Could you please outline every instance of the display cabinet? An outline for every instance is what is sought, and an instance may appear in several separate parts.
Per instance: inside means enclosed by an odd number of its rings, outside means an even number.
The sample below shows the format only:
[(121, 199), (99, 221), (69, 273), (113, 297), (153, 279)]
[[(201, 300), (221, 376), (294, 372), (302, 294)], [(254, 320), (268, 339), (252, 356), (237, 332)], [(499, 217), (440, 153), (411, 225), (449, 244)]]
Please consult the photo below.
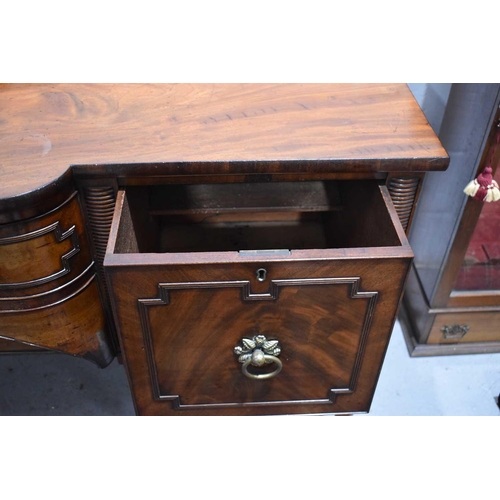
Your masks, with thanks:
[(452, 84), (439, 135), (450, 156), (450, 166), (447, 172), (437, 175), (430, 173), (424, 181), (409, 237), (415, 256), (410, 273), (400, 316), (408, 348), (412, 356), (500, 352), (500, 202), (487, 203), (465, 196), (463, 188), (490, 163), (496, 180), (500, 180), (500, 150), (498, 146), (500, 134), (500, 84)]

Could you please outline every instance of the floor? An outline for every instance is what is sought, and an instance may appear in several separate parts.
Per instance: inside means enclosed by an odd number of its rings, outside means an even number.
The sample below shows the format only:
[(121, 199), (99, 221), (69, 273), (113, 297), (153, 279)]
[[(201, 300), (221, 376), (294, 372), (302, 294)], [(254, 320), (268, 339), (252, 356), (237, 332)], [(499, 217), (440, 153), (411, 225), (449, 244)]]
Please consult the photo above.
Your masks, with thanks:
[[(427, 358), (409, 358), (401, 329), (397, 322), (394, 330), (373, 402), (370, 415), (375, 416), (474, 415), (500, 415), (496, 399), (500, 391), (500, 354), (451, 356)], [(0, 356), (0, 415), (133, 415), (134, 411), (124, 367), (115, 361), (103, 371), (86, 360), (58, 354), (24, 354)]]
[(500, 390), (500, 354), (461, 355), (430, 357), (410, 358), (406, 346), (400, 326), (398, 322), (394, 329), (371, 409), (370, 415), (390, 416), (416, 416), (443, 415), (456, 416), (460, 415), (479, 416), (500, 416), (497, 400)]

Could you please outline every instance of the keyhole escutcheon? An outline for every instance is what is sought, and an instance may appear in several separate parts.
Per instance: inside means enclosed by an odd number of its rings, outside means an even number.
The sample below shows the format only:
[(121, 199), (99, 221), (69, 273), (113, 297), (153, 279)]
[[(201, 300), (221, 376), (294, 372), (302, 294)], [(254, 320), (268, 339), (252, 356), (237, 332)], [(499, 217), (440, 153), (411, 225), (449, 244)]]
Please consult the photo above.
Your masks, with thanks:
[(259, 268), (256, 273), (257, 279), (258, 281), (262, 282), (266, 280), (267, 271), (263, 268)]

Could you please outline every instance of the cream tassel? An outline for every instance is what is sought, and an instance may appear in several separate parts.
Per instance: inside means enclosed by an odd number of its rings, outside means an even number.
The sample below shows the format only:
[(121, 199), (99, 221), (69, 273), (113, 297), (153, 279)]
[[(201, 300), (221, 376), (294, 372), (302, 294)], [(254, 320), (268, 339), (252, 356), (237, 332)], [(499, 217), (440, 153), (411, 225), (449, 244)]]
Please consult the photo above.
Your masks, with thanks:
[(488, 202), (496, 202), (496, 201), (500, 200), (500, 192), (499, 187), (497, 182), (493, 180), (491, 185), (488, 188), (488, 192), (485, 201)]
[(465, 187), (464, 193), (478, 200), (485, 202), (494, 202), (500, 200), (500, 192), (498, 184), (493, 178), (491, 167), (486, 167), (478, 176)]
[(469, 196), (474, 197), (479, 189), (479, 185), (476, 179), (474, 179), (468, 183), (463, 192)]

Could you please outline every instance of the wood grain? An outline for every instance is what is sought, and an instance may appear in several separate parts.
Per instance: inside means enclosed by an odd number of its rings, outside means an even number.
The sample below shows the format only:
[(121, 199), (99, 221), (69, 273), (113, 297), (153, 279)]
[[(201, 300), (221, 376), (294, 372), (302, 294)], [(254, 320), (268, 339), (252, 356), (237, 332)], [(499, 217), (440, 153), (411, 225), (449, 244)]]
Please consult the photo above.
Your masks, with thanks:
[[(500, 312), (464, 312), (458, 313), (437, 314), (428, 339), (428, 344), (446, 344), (461, 343), (484, 342), (500, 342)], [(447, 325), (451, 326), (456, 324), (469, 326), (469, 330), (461, 339), (445, 339), (441, 328)]]
[[(182, 414), (350, 413), (369, 409), (412, 256), (411, 250), (385, 188), (377, 185), (392, 171), (401, 178), (410, 172), (446, 169), (448, 158), (406, 85), (365, 84), (277, 85), (83, 85), (0, 85), (0, 230), (14, 236), (60, 205), (76, 189), (85, 194), (82, 201), (90, 245), (81, 220), (76, 223), (84, 247), (74, 259), (92, 255), (100, 273), (103, 253), (109, 235), (105, 261), (116, 323), (137, 407), (140, 414), (178, 414), (175, 401), (156, 401), (152, 370), (158, 369), (157, 396), (179, 394), (184, 405), (225, 405), (223, 409), (181, 409)], [(324, 235), (315, 240), (303, 231), (304, 241), (286, 257), (241, 256), (233, 251), (193, 252), (165, 253), (159, 238), (164, 217), (201, 215), (183, 196), (164, 204), (160, 196), (177, 185), (196, 183), (242, 183), (229, 189), (225, 224), (239, 224), (250, 192), (268, 212), (252, 221), (267, 227), (277, 211), (287, 214), (279, 221), (302, 221), (301, 214), (317, 204), (307, 216), (319, 217)], [(0, 296), (0, 337), (80, 356), (104, 366), (112, 359), (101, 302), (107, 298), (106, 280), (100, 275), (100, 291), (92, 262), (56, 289), (41, 288), (31, 297), (17, 300), (25, 309), (13, 311), (11, 295)], [(261, 327), (283, 336), (285, 367), (281, 378), (257, 388), (244, 379), (231, 350), (242, 335), (249, 335)], [(26, 274), (36, 278), (41, 270), (53, 271), (66, 247), (45, 238), (34, 251), (11, 251), (7, 261), (19, 263), (9, 280)], [(299, 184), (278, 196), (270, 181), (319, 181), (325, 178), (345, 183), (337, 193), (313, 191), (307, 201)], [(172, 302), (141, 312), (140, 300), (157, 301), (161, 283), (173, 283)], [(174, 288), (179, 284), (223, 281), (248, 282), (243, 288), (193, 286)], [(186, 189), (206, 208), (213, 195), (207, 187)], [(50, 250), (50, 256), (40, 268), (28, 260), (28, 254), (38, 260), (40, 250)], [(120, 188), (137, 185), (128, 198), (120, 190), (111, 224), (115, 192)], [(269, 279), (260, 283), (255, 276), (257, 267), (266, 267)], [(160, 198), (154, 199), (150, 185), (156, 185)], [(341, 248), (331, 248), (336, 237)], [(274, 287), (289, 282), (278, 293)], [(248, 301), (244, 289), (254, 294)]]
[(438, 343), (432, 344), (419, 343), (415, 335), (416, 331), (411, 324), (410, 318), (406, 310), (406, 303), (403, 303), (400, 309), (399, 318), (405, 340), (407, 345), (408, 351), (411, 357), (437, 356), (450, 355), (477, 354), (494, 353), (500, 352), (500, 341), (474, 342), (447, 343), (443, 344)]
[[(203, 414), (342, 413), (368, 410), (402, 291), (412, 253), (386, 188), (374, 180), (357, 186), (345, 181), (340, 189), (341, 209), (345, 209), (345, 216), (334, 224), (325, 225), (326, 236), (335, 231), (344, 236), (344, 244), (385, 245), (360, 248), (325, 249), (307, 248), (276, 257), (244, 256), (234, 252), (157, 253), (159, 248), (145, 245), (152, 253), (141, 253), (141, 233), (145, 226), (147, 191), (130, 189), (130, 204), (127, 191), (119, 191), (104, 265), (111, 285), (115, 317), (138, 412), (146, 415)], [(232, 351), (240, 339), (258, 333), (278, 338), (283, 344), (283, 370), (276, 379), (257, 385), (244, 377)], [(345, 226), (364, 228), (367, 224), (372, 226), (363, 240), (363, 230), (355, 239)], [(267, 280), (258, 282), (255, 271), (262, 266), (267, 272)], [(345, 252), (359, 250), (356, 256)]]
[(475, 307), (497, 307), (500, 311), (500, 290), (464, 291), (458, 291), (454, 290), (451, 294), (446, 308)]
[(75, 295), (62, 303), (38, 310), (0, 314), (0, 338), (12, 339), (16, 341), (73, 355), (82, 357), (94, 362), (102, 367), (107, 366), (113, 358), (106, 333), (106, 324), (100, 301), (99, 291), (93, 276)]
[(39, 217), (18, 223), (0, 225), (0, 301), (4, 298), (13, 299), (17, 297), (24, 297), (56, 289), (81, 275), (92, 262), (90, 251), (85, 233), (85, 228), (75, 191), (72, 196), (56, 209)]
[(31, 345), (4, 339), (0, 339), (0, 352), (3, 354), (7, 353), (11, 354), (22, 353), (48, 353), (49, 351)]
[[(292, 402), (330, 403), (334, 394), (350, 392), (356, 389), (360, 364), (364, 353), (362, 349), (370, 327), (378, 292), (358, 293), (359, 277), (350, 280), (330, 278), (311, 280), (281, 280), (268, 283), (276, 289), (271, 299), (265, 294), (258, 297), (249, 294), (246, 300), (242, 298), (242, 282), (232, 282), (174, 284), (171, 290), (168, 284), (162, 284), (161, 293), (168, 301), (140, 299), (145, 342), (150, 348), (150, 369), (155, 378), (153, 386), (157, 391), (157, 399), (180, 399), (174, 404), (190, 409), (236, 405), (288, 404)], [(233, 349), (243, 337), (249, 338), (258, 334), (278, 339), (282, 347), (280, 358), (285, 366), (280, 376), (263, 383), (244, 377)], [(272, 272), (281, 272), (273, 265)]]
[[(399, 302), (409, 259), (365, 260), (345, 262), (320, 261), (277, 263), (262, 261), (256, 264), (173, 266), (109, 270), (112, 286), (116, 317), (137, 409), (140, 414), (250, 414), (354, 412), (368, 410)], [(139, 314), (138, 299), (157, 298), (159, 283), (240, 280), (249, 280), (253, 293), (267, 293), (265, 289), (255, 278), (256, 267), (266, 267), (270, 279), (309, 279), (330, 277), (351, 279), (361, 275), (361, 291), (377, 291), (380, 297), (373, 314), (371, 327), (362, 345), (360, 336), (367, 305), (364, 299), (350, 299), (347, 286), (290, 287), (282, 291), (276, 301), (241, 301), (241, 292), (231, 288), (219, 290), (172, 290), (170, 304), (157, 307), (150, 311), (151, 333), (154, 345), (154, 357), (151, 363), (147, 357), (147, 336)], [(232, 350), (241, 338), (257, 332), (271, 335), (283, 342), (283, 376), (268, 384), (256, 385), (245, 379)], [(151, 375), (151, 367), (157, 370), (160, 394), (179, 394), (182, 404), (202, 404), (241, 403), (239, 407), (231, 406), (175, 409), (176, 401), (155, 401)], [(362, 350), (355, 383), (351, 386), (356, 357)], [(333, 402), (327, 402), (332, 388), (339, 390)], [(268, 401), (279, 404), (263, 405), (244, 405)]]
[[(95, 271), (76, 191), (63, 204), (48, 213), (25, 221), (0, 225), (0, 337), (14, 340), (29, 346), (41, 347), (87, 358), (102, 366), (108, 365), (112, 358), (112, 352), (108, 344), (107, 328), (95, 279)], [(12, 345), (3, 343), (10, 351)]]
[(89, 166), (72, 170), (80, 175), (134, 175), (202, 174), (315, 172), (324, 173), (339, 171), (365, 172), (445, 169), (448, 163), (447, 156), (406, 85), (402, 84), (280, 84), (86, 85), (65, 84), (55, 85), (5, 85), (0, 85), (0, 201), (50, 185), (73, 165)]

